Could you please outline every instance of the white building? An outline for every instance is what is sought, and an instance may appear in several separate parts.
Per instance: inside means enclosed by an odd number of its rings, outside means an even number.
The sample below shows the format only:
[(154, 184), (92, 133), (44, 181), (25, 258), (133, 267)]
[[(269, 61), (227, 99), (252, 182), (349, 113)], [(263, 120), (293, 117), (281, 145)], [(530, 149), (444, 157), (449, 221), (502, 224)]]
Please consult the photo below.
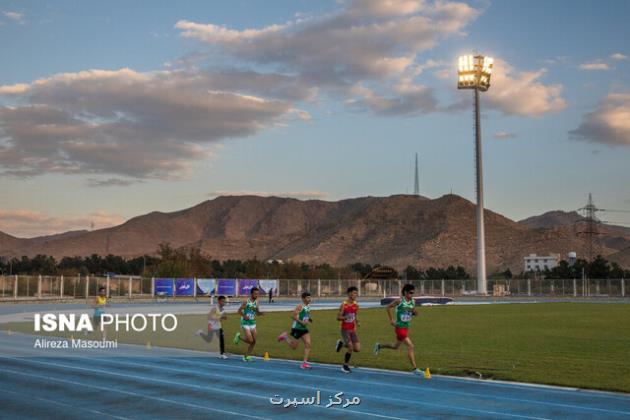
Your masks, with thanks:
[(557, 266), (560, 260), (560, 254), (552, 254), (548, 256), (539, 256), (536, 254), (531, 254), (528, 256), (524, 257), (524, 271), (543, 271), (546, 269), (550, 270)]

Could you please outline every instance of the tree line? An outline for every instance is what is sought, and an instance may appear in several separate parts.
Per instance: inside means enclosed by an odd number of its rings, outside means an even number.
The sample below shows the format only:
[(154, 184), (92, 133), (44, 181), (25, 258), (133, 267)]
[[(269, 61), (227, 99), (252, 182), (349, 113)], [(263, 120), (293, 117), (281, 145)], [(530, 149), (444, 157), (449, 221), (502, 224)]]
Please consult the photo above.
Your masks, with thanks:
[[(26, 256), (9, 258), (0, 258), (0, 274), (43, 275), (133, 275), (149, 277), (186, 277), (191, 276), (203, 278), (262, 278), (285, 279), (341, 279), (364, 278), (381, 265), (377, 264), (373, 265), (357, 262), (346, 266), (336, 267), (326, 263), (320, 264), (312, 264), (290, 261), (283, 262), (275, 260), (263, 261), (256, 258), (244, 260), (233, 259), (221, 261), (202, 254), (199, 249), (176, 249), (167, 244), (160, 244), (155, 256), (146, 255), (128, 259), (113, 255), (102, 256), (94, 254), (87, 257), (65, 257), (58, 261), (52, 256), (38, 255), (32, 258)], [(562, 279), (581, 278), (583, 274), (591, 278), (630, 278), (630, 271), (624, 270), (616, 263), (610, 263), (599, 255), (590, 263), (584, 260), (577, 260), (573, 266), (562, 260), (556, 268), (535, 273), (527, 272), (513, 276), (510, 270), (490, 274), (489, 279), (541, 277)], [(412, 280), (433, 279), (459, 280), (470, 279), (470, 274), (461, 266), (436, 267), (422, 268), (409, 265), (402, 272), (393, 271), (392, 278)]]
[(589, 262), (583, 259), (577, 259), (573, 265), (564, 260), (560, 261), (558, 265), (552, 269), (546, 269), (537, 273), (531, 272), (524, 273), (524, 277), (533, 277), (537, 275), (547, 278), (558, 279), (578, 279), (583, 277), (597, 279), (611, 279), (630, 278), (630, 270), (625, 270), (617, 262), (610, 262), (599, 254), (596, 258)]

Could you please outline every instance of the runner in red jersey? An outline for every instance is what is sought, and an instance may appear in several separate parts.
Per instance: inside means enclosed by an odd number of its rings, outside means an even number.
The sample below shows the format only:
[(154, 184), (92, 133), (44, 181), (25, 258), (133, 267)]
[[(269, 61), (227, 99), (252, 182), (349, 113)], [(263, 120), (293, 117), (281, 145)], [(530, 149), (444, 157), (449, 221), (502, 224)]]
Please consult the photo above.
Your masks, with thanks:
[(341, 370), (345, 373), (350, 373), (349, 362), (353, 352), (360, 352), (360, 344), (356, 329), (360, 324), (357, 317), (359, 306), (356, 300), (358, 295), (358, 289), (353, 286), (347, 289), (348, 299), (341, 304), (337, 318), (341, 323), (341, 335), (343, 340), (337, 340), (335, 351), (339, 352), (344, 345), (347, 349), (344, 358), (344, 363)]

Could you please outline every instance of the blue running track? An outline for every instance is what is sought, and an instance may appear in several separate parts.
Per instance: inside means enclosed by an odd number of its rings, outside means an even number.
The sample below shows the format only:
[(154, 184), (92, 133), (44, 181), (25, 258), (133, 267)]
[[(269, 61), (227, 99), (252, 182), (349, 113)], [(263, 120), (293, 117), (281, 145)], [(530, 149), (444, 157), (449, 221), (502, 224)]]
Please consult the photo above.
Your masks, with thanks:
[[(64, 357), (45, 357), (32, 348), (33, 336), (1, 333), (0, 346), (0, 418), (187, 418), (358, 418), (390, 418), (394, 419), (451, 418), (558, 419), (630, 418), (630, 395), (436, 376), (430, 379), (405, 373), (356, 368), (351, 374), (343, 374), (337, 366), (317, 365), (310, 371), (302, 371), (296, 362), (274, 360), (245, 363), (235, 356), (225, 361), (200, 353), (183, 351), (176, 357), (171, 350), (166, 356), (158, 348), (150, 349), (152, 356), (146, 356), (146, 349), (140, 346), (119, 345), (129, 350), (126, 356), (108, 357), (104, 351), (83, 356), (75, 351)], [(287, 402), (316, 396), (319, 390), (320, 404), (284, 408)], [(326, 406), (333, 401), (346, 403), (356, 397), (360, 404)], [(340, 392), (344, 393), (338, 400), (333, 396)]]

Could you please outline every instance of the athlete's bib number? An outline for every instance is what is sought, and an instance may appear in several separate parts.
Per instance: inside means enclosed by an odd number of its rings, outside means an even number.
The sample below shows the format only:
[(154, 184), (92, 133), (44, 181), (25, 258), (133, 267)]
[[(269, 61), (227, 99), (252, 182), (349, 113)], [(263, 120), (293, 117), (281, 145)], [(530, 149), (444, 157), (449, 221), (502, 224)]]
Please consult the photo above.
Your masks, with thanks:
[(304, 316), (302, 320), (302, 322), (307, 323), (309, 322), (309, 316)]
[(411, 321), (412, 317), (412, 313), (410, 312), (405, 312), (401, 314), (401, 318), (400, 316), (402, 322), (407, 322)]
[(346, 313), (344, 317), (346, 323), (351, 323), (355, 321), (355, 314), (353, 313)]

